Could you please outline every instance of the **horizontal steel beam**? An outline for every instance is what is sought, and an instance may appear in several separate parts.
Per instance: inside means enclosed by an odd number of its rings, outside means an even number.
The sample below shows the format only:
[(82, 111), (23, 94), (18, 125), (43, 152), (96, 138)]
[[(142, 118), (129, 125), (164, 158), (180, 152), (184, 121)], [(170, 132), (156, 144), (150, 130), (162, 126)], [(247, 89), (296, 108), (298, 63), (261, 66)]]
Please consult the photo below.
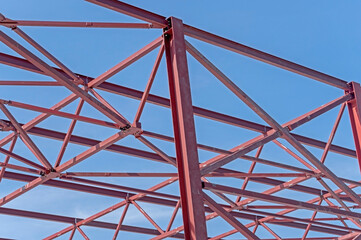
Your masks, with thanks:
[[(184, 31), (186, 35), (205, 42), (240, 54), (292, 72), (338, 88), (346, 90), (351, 88), (346, 81), (323, 73), (303, 66), (293, 62), (284, 59), (250, 47), (205, 31), (188, 25), (184, 24)], [(86, 0), (88, 1), (106, 8), (152, 23), (157, 26), (163, 27), (167, 27), (168, 23), (165, 16), (162, 16), (122, 2), (115, 0)]]
[[(238, 118), (199, 107), (193, 106), (193, 111), (195, 115), (235, 126), (262, 133), (264, 133), (272, 129), (268, 126), (264, 125)], [(105, 82), (96, 87), (99, 89), (138, 100), (142, 99), (143, 92), (133, 89), (110, 83)], [(14, 67), (42, 74), (44, 74), (42, 71), (28, 61), (24, 59), (2, 53), (0, 53), (0, 63)], [(326, 146), (326, 142), (296, 134), (290, 134), (301, 143), (314, 147), (322, 149)], [(170, 107), (169, 99), (155, 95), (150, 93), (146, 101), (164, 107)], [(350, 149), (335, 145), (331, 145), (330, 151), (347, 156), (356, 158), (356, 154), (355, 150)], [(91, 82), (93, 78), (80, 74), (76, 74), (83, 79)], [(54, 68), (65, 76), (69, 78), (61, 69)], [(297, 126), (291, 125), (292, 129)]]
[(335, 215), (345, 216), (356, 219), (361, 219), (361, 214), (356, 212), (352, 212), (329, 207), (312, 204), (291, 199), (264, 194), (246, 190), (238, 189), (231, 187), (215, 184), (204, 182), (203, 185), (205, 189), (223, 193), (239, 196), (239, 195), (263, 201), (270, 202), (278, 204), (281, 204), (292, 207), (311, 210)]
[[(160, 162), (167, 163), (166, 161), (157, 154), (137, 149), (135, 149), (119, 145), (113, 144), (106, 148), (105, 150), (111, 151), (123, 154), (147, 159)], [(46, 137), (58, 140), (63, 140), (65, 136), (65, 133), (63, 133), (51, 130), (35, 127), (27, 131), (31, 134), (39, 136)], [(88, 146), (93, 146), (100, 142), (100, 141), (73, 135), (70, 139), (70, 142), (77, 144)], [(316, 195), (320, 194), (321, 190), (313, 188), (300, 185), (295, 185), (289, 188), (291, 189)], [(285, 182), (274, 179), (266, 178), (254, 178), (250, 180), (252, 181), (265, 184), (274, 186), (281, 184)], [(222, 173), (239, 173), (239, 172), (227, 169), (221, 169), (223, 168), (217, 170), (217, 172)], [(350, 200), (347, 196), (344, 200)], [(328, 193), (325, 190), (324, 193)]]
[(18, 20), (14, 20), (10, 20), (0, 21), (0, 25), (7, 26), (7, 27), (22, 26), (28, 26), (51, 27), (68, 27), (91, 28), (138, 28), (142, 29), (149, 28), (157, 28), (157, 26), (153, 26), (153, 24), (145, 23), (127, 23), (105, 22), (84, 22), (62, 21), (40, 21)]
[[(74, 83), (73, 79), (70, 79), (62, 74), (58, 71), (50, 66), (45, 62), (4, 33), (0, 30), (0, 40), (10, 48), (28, 60), (43, 72), (50, 76), (74, 93), (100, 112), (123, 127), (128, 124), (124, 119), (120, 117), (111, 110), (105, 106), (95, 98), (93, 97), (84, 90), (80, 88)], [(44, 49), (33, 40), (24, 33), (22, 31), (20, 35), (36, 48), (44, 54), (47, 51)]]
[(43, 172), (42, 171), (33, 169), (31, 168), (29, 168), (17, 165), (6, 163), (0, 162), (0, 167), (5, 167), (9, 169), (12, 169), (20, 171), (29, 173), (39, 175)]
[[(139, 149), (135, 149), (115, 144), (113, 144), (108, 147), (105, 150), (141, 158), (167, 163), (163, 158), (156, 154), (151, 152), (144, 151)], [(45, 137), (57, 140), (63, 140), (66, 134), (64, 133), (37, 127), (33, 127), (28, 131), (30, 135), (31, 134), (43, 137)], [(86, 146), (93, 146), (99, 143), (100, 141), (83, 137), (72, 135), (69, 142)], [(328, 192), (322, 190), (306, 186), (296, 184), (288, 189), (290, 189), (319, 196), (320, 192), (324, 194)], [(268, 178), (253, 178), (249, 180), (256, 182), (273, 186), (275, 186), (285, 183), (279, 180)], [(239, 172), (228, 169), (221, 168), (216, 171), (219, 173), (231, 173), (236, 174), (241, 172)], [(342, 197), (343, 200), (353, 202), (350, 198), (346, 197)]]
[(85, 0), (87, 1), (113, 10), (133, 17), (144, 21), (152, 23), (155, 26), (163, 28), (167, 26), (168, 24), (166, 18), (162, 16), (142, 9), (122, 2), (115, 0)]
[[(89, 193), (94, 194), (113, 197), (125, 199), (128, 195), (128, 197), (133, 195), (122, 191), (102, 188), (81, 184), (65, 181), (50, 179), (42, 185), (72, 190), (81, 191)], [(164, 205), (165, 206), (174, 207), (177, 205), (177, 201), (173, 200), (169, 200), (156, 197), (145, 196), (137, 201), (142, 201), (147, 203)], [(26, 175), (7, 171), (5, 173), (4, 178), (11, 180), (29, 182), (36, 178), (35, 176)], [(335, 228), (331, 228), (319, 226), (312, 226), (311, 230), (315, 231), (340, 235), (347, 234), (347, 231), (339, 230)], [(234, 212), (234, 211), (230, 213), (235, 217), (253, 221), (264, 218), (264, 216), (260, 215), (255, 215), (239, 212)], [(307, 225), (302, 223), (294, 222), (270, 222), (273, 224), (281, 226), (285, 226), (302, 229), (306, 229)], [(212, 213), (213, 211), (209, 208), (206, 207), (204, 211)]]
[(191, 37), (237, 53), (269, 64), (301, 75), (324, 83), (338, 88), (346, 90), (351, 88), (346, 81), (323, 73), (303, 66), (292, 62), (244, 45), (228, 39), (219, 36), (185, 24), (185, 34)]
[[(41, 220), (50, 221), (69, 224), (73, 224), (84, 219), (81, 218), (76, 218), (65, 216), (50, 214), (35, 212), (15, 209), (0, 207), (0, 214), (18, 217), (23, 217)], [(120, 228), (121, 231), (131, 232), (144, 234), (151, 235), (157, 235), (161, 234), (155, 229), (152, 229), (140, 227), (131, 226), (122, 224)], [(86, 224), (85, 225), (90, 227), (94, 227), (106, 229), (115, 230), (118, 224), (108, 222), (98, 221), (93, 221)], [(179, 233), (172, 236), (172, 238), (184, 239), (183, 234)]]
[(22, 81), (4, 80), (0, 80), (0, 86), (62, 86), (60, 83), (52, 81)]
[[(47, 186), (60, 188), (70, 190), (84, 192), (99, 195), (105, 196), (125, 199), (127, 196), (131, 196), (135, 195), (135, 194), (124, 191), (109, 189), (110, 185), (108, 188), (98, 187), (82, 184), (61, 180), (51, 179), (41, 184)], [(159, 204), (161, 205), (174, 207), (176, 205), (177, 201), (166, 199), (164, 194), (163, 198), (158, 197), (146, 196), (138, 200), (148, 203)], [(7, 171), (6, 171), (3, 178), (16, 181), (29, 182), (34, 180), (38, 177), (29, 175)], [(156, 192), (152, 195), (158, 195)], [(71, 180), (71, 178), (68, 179)]]
[[(68, 176), (94, 177), (149, 177), (153, 178), (156, 177), (176, 177), (179, 175), (176, 173), (155, 173), (147, 172), (149, 173), (141, 172), (66, 172), (65, 175)], [(306, 173), (222, 173), (212, 172), (204, 176), (207, 177), (224, 177), (253, 178), (276, 177), (305, 177), (310, 175)], [(1, 167), (1, 162), (0, 165)]]

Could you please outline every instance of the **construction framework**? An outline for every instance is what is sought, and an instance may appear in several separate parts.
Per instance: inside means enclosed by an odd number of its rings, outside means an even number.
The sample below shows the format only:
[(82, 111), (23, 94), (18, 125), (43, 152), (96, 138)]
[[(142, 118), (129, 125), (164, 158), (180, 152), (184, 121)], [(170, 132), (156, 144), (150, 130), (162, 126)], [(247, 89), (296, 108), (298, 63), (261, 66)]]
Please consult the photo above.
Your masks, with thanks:
[[(143, 234), (153, 240), (170, 238), (187, 239), (226, 239), (236, 233), (243, 235), (243, 239), (266, 239), (257, 229), (262, 228), (276, 239), (285, 239), (282, 232), (275, 230), (278, 226), (302, 230), (302, 235), (298, 234), (289, 239), (361, 239), (361, 214), (357, 210), (361, 205), (361, 199), (357, 191), (361, 182), (339, 177), (324, 164), (329, 151), (357, 159), (361, 164), (361, 108), (361, 88), (359, 83), (342, 80), (252, 48), (185, 24), (175, 17), (165, 17), (116, 0), (86, 0), (92, 3), (144, 21), (139, 23), (28, 21), (10, 19), (0, 15), (0, 25), (11, 29), (56, 66), (52, 66), (0, 30), (0, 41), (23, 57), (21, 58), (0, 52), (0, 63), (51, 77), (54, 81), (0, 81), (0, 85), (18, 86), (63, 86), (73, 93), (50, 108), (9, 100), (0, 99), (0, 110), (6, 118), (0, 120), (0, 129), (10, 133), (0, 140), (0, 153), (5, 157), (1, 163), (0, 179), (26, 182), (24, 186), (0, 198), (0, 214), (64, 223), (69, 226), (43, 238), (49, 240), (67, 236), (70, 240), (78, 231), (86, 240), (91, 238), (82, 227), (87, 226), (112, 230), (114, 239), (121, 239), (121, 231)], [(246, 56), (323, 83), (344, 91), (343, 95), (334, 100), (283, 124), (276, 121), (187, 40), (185, 36)], [(159, 29), (160, 36), (138, 51), (96, 78), (73, 72), (21, 29), (22, 26), (47, 27), (128, 28)], [(40, 185), (123, 199), (116, 204), (85, 219), (10, 208), (5, 205)], [(260, 124), (195, 106), (192, 102), (187, 59), (187, 53), (192, 56), (263, 120), (267, 125)], [(102, 151), (110, 151), (121, 155), (125, 154), (174, 166), (177, 172), (168, 173), (150, 172), (68, 172), (72, 167)], [(228, 150), (197, 143), (194, 115), (256, 132), (258, 136)], [(144, 92), (107, 82), (113, 76), (155, 49), (159, 51)], [(146, 103), (171, 109), (174, 137), (144, 130), (139, 122)], [(292, 133), (294, 129), (336, 108), (341, 108), (327, 142)], [(98, 90), (139, 100), (139, 104), (133, 122), (127, 119), (109, 102), (102, 97)], [(167, 178), (147, 190), (88, 179), (96, 177)], [(119, 130), (115, 134), (102, 141), (72, 134), (78, 121)], [(356, 146), (355, 150), (336, 145), (332, 142), (345, 109), (349, 110), (350, 124)], [(263, 146), (272, 141), (305, 166), (302, 168), (259, 157)], [(170, 99), (149, 94), (163, 55), (166, 61)], [(30, 135), (63, 141), (57, 159), (47, 159)], [(166, 227), (160, 226), (152, 216), (139, 205), (144, 203), (175, 208)], [(122, 224), (131, 205), (137, 208), (155, 228), (147, 228)], [(36, 126), (53, 115), (72, 120), (67, 132), (60, 132)], [(207, 231), (207, 222), (219, 217), (231, 226), (232, 230), (211, 235)], [(28, 123), (21, 123), (12, 112), (13, 107), (41, 113)], [(153, 152), (116, 145), (121, 139), (133, 136)], [(87, 146), (87, 150), (64, 162), (63, 157), (69, 143)], [(87, 104), (110, 119), (106, 121), (80, 115), (83, 104)], [(286, 190), (315, 196), (307, 201), (300, 201), (275, 195)], [(162, 140), (174, 144), (176, 157), (169, 156), (150, 139)], [(236, 159), (252, 163), (247, 173), (224, 167)], [(34, 155), (34, 159), (28, 159), (13, 151), (20, 139)], [(120, 208), (124, 209), (117, 223), (96, 220)], [(240, 180), (242, 184), (238, 187), (212, 183), (215, 178), (230, 178)], [(167, 186), (178, 181), (179, 195), (157, 191)], [(253, 173), (255, 165), (269, 165), (281, 171)], [(198, 154), (199, 149), (219, 154), (205, 161), (200, 161)], [(266, 185), (267, 189), (261, 193), (247, 186), (250, 181)], [(71, 103), (80, 100), (74, 114), (60, 110)], [(309, 219), (290, 215), (299, 210), (306, 210), (313, 214)], [(316, 157), (304, 145), (322, 149), (323, 153), (321, 158)], [(308, 187), (306, 182), (311, 179), (318, 181), (323, 188)], [(175, 216), (182, 216), (183, 225), (174, 227)], [(320, 237), (307, 237), (312, 232), (318, 233)], [(318, 213), (327, 214), (331, 217), (317, 217)], [(278, 138), (288, 143), (292, 148), (286, 147)], [(256, 150), (256, 156), (247, 155)], [(282, 182), (281, 178), (291, 178)]]

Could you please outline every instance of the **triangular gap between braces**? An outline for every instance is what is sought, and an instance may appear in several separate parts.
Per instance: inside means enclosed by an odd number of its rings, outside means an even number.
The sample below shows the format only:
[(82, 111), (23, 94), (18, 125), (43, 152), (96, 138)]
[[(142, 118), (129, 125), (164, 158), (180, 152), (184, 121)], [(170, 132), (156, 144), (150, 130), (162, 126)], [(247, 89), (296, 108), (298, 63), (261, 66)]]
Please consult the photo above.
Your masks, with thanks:
[[(69, 125), (67, 132), (63, 141), (62, 140), (62, 145), (59, 151), (57, 158), (55, 162), (54, 167), (58, 167), (60, 164), (64, 156), (64, 155), (69, 143), (70, 143), (70, 139), (76, 126), (77, 121), (73, 119)], [(80, 99), (74, 114), (76, 115), (80, 115), (81, 111), (85, 101), (82, 99)]]
[[(205, 68), (229, 90), (238, 98), (244, 103), (265, 122), (270, 125), (273, 129), (277, 129), (276, 124), (273, 118), (256, 103), (245, 93), (232, 81), (218, 68), (191, 44), (186, 40), (186, 46), (187, 52)], [(273, 128), (272, 125), (276, 125)]]
[[(259, 107), (250, 97), (245, 94), (243, 90), (242, 90), (232, 81), (211, 61), (207, 58), (196, 48), (192, 45), (189, 41), (185, 40), (186, 44), (186, 52), (193, 57), (189, 60), (195, 60), (195, 63), (200, 65), (207, 72), (201, 72), (202, 76), (206, 73), (211, 74), (206, 76), (208, 79), (210, 75), (213, 81), (213, 77), (221, 84), (219, 85), (226, 88), (222, 89), (222, 93), (219, 88), (212, 91), (218, 94), (220, 93), (224, 95), (229, 93), (229, 91), (233, 93), (232, 95), (229, 95), (231, 98), (226, 100), (231, 100), (238, 104), (237, 100), (243, 105), (239, 105), (241, 106), (236, 105), (237, 107), (241, 107), (243, 114), (248, 114), (253, 119), (248, 121), (256, 122), (263, 125), (269, 125), (257, 112), (254, 108), (242, 99), (245, 96), (255, 104)], [(238, 118), (242, 118), (241, 116), (235, 115), (233, 111), (232, 113), (229, 112), (225, 115), (230, 115)], [(243, 112), (248, 109), (251, 112)], [(220, 107), (217, 111), (222, 112)], [(233, 86), (231, 86), (230, 88), (226, 82)], [(207, 82), (207, 84), (213, 84), (211, 83)], [(239, 95), (245, 95), (241, 97)], [(236, 99), (231, 99), (234, 97)], [(227, 104), (232, 104), (232, 102)]]
[(142, 113), (144, 109), (146, 102), (147, 104), (147, 99), (150, 93), (150, 91), (152, 87), (162, 59), (164, 54), (164, 44), (163, 42), (159, 49), (159, 51), (155, 60), (155, 62), (150, 75), (146, 86), (144, 91), (143, 92), (142, 97), (139, 104), (138, 108), (133, 121), (133, 126), (137, 126), (137, 123), (138, 125)]
[[(272, 128), (277, 131), (278, 127), (277, 125), (282, 126), (274, 121), (273, 118), (250, 98), (235, 84), (222, 72), (209, 60), (186, 40), (187, 49), (188, 53), (213, 75), (215, 77), (220, 81), (239, 98), (247, 105), (260, 117), (265, 121), (269, 123), (269, 125), (276, 125)], [(247, 103), (247, 98), (249, 102), (250, 100), (250, 104)], [(227, 84), (231, 86), (229, 88)]]
[[(123, 69), (127, 67), (147, 54), (152, 51), (160, 45), (162, 44), (162, 39), (163, 38), (159, 37), (147, 45), (113, 67), (112, 68), (91, 81), (89, 84), (86, 82), (87, 87), (95, 87)], [(60, 67), (62, 71), (67, 77), (65, 78), (70, 78), (70, 81), (74, 83), (74, 81), (81, 80), (79, 76), (74, 73), (52, 55), (39, 44), (19, 29), (16, 29), (15, 32), (32, 45), (48, 59), (59, 67)], [(41, 61), (47, 66), (53, 69), (55, 69), (46, 63), (38, 57), (28, 50), (21, 46), (23, 48), (36, 58)], [(77, 82), (75, 86), (76, 87), (79, 82)]]
[[(132, 125), (134, 127), (140, 127), (139, 120), (140, 117), (143, 110), (152, 85), (154, 80), (160, 63), (164, 52), (164, 49), (163, 44), (161, 44), (157, 58), (156, 58), (154, 66), (151, 73), (145, 90), (143, 93), (137, 112)], [(89, 92), (107, 107), (117, 114), (117, 115), (126, 120), (129, 124), (130, 126), (130, 119), (128, 120), (109, 103), (100, 93), (93, 88), (97, 86), (96, 84), (94, 87), (89, 88)], [(118, 64), (118, 65), (125, 61), (125, 60)], [(120, 71), (127, 67), (127, 66), (120, 70)], [(128, 65), (129, 67), (132, 63)], [(91, 80), (90, 83), (91, 85)]]
[(148, 148), (150, 149), (164, 160), (164, 161), (177, 168), (176, 161), (176, 159), (175, 158), (170, 156), (163, 151), (159, 148), (156, 146), (151, 142), (149, 140), (142, 136), (138, 136), (137, 139), (141, 142)]
[(129, 208), (130, 203), (128, 194), (125, 200), (127, 201), (127, 202), (122, 212), (122, 214), (120, 218), (116, 228), (112, 239), (115, 240), (116, 240), (119, 233), (120, 229), (123, 224), (125, 218)]
[(9, 120), (14, 127), (16, 132), (17, 134), (18, 132), (19, 137), (24, 144), (42, 165), (46, 168), (52, 168), (52, 166), (49, 162), (48, 160), (39, 148), (24, 129), (22, 127), (18, 122), (11, 112), (6, 108), (4, 104), (0, 103), (0, 109)]
[[(324, 164), (330, 149), (330, 147), (337, 132), (339, 124), (343, 116), (346, 104), (346, 103), (341, 104), (341, 105), (335, 120), (327, 141), (325, 147), (322, 152), (322, 155), (319, 160), (320, 161)], [(287, 144), (287, 141), (284, 145), (276, 140), (272, 141), (274, 142), (281, 148), (291, 155), (295, 159), (297, 160), (305, 166), (310, 170), (312, 171), (316, 170), (317, 171), (316, 167), (306, 159), (305, 159), (301, 156), (298, 155), (295, 151), (299, 152), (291, 147), (293, 146), (288, 146), (291, 144)]]
[[(279, 129), (280, 125), (276, 122), (261, 108), (254, 102), (241, 90), (230, 80), (217, 68), (191, 45), (189, 42), (186, 42), (188, 52), (195, 58), (205, 67), (217, 78), (223, 82), (225, 81), (226, 83), (224, 83), (227, 87), (226, 82), (227, 83), (230, 84), (232, 89), (229, 90), (231, 90), (252, 109), (263, 119), (269, 123), (274, 129), (275, 130)], [(244, 100), (246, 100), (247, 98), (250, 103), (248, 103)]]
[[(240, 89), (229, 79), (216, 67), (187, 41), (185, 39), (186, 43), (186, 47), (188, 52), (191, 55), (204, 67), (215, 77), (219, 80), (230, 90), (244, 103), (260, 117), (261, 117), (264, 121), (269, 122), (273, 125), (274, 120), (261, 108), (252, 100)], [(225, 82), (224, 84), (224, 81), (228, 82), (233, 87), (229, 88)], [(248, 99), (253, 103), (250, 104), (243, 100)], [(232, 149), (239, 149), (240, 147), (239, 145)], [(263, 119), (265, 118), (272, 119), (270, 121)], [(276, 132), (277, 131), (275, 126), (274, 128)], [(236, 89), (234, 90), (230, 89), (232, 88)], [(252, 107), (252, 106), (256, 106), (257, 107)], [(256, 111), (259, 110), (261, 111)]]
[[(259, 106), (240, 89), (217, 68), (190, 44), (191, 43), (186, 42), (188, 52), (195, 58), (208, 70), (225, 85), (245, 103), (261, 117), (265, 121), (277, 132), (282, 132), (280, 133), (286, 134), (287, 141), (297, 149), (304, 151), (302, 154), (312, 162), (317, 161), (313, 164), (320, 165), (316, 168), (320, 168), (327, 172), (329, 170), (323, 164), (322, 162), (316, 164), (319, 160), (300, 143), (295, 139), (287, 132), (286, 133), (282, 130), (282, 126), (275, 121), (270, 115)], [(231, 160), (232, 160), (232, 156), (230, 159), (222, 159), (216, 163), (210, 169), (214, 168), (218, 165), (223, 165)], [(336, 185), (341, 187), (344, 183), (339, 180), (336, 175), (332, 177), (332, 178)], [(303, 161), (304, 164), (317, 174), (322, 172), (322, 170), (317, 170), (310, 165)], [(324, 161), (326, 154), (329, 149), (330, 144), (332, 140), (331, 138), (326, 146), (327, 149), (320, 161)], [(346, 185), (345, 187), (350, 191), (353, 192)], [(346, 107), (343, 103), (342, 108)]]
[[(117, 115), (128, 123), (125, 129), (131, 127), (130, 122), (110, 104), (98, 93), (93, 89), (100, 84), (126, 68), (146, 55), (151, 52), (155, 49), (161, 44), (159, 55), (162, 55), (163, 47), (162, 39), (159, 37), (128, 57), (97, 77), (92, 79), (89, 83), (86, 83), (94, 97)], [(157, 68), (154, 74), (153, 80), (155, 76)], [(160, 56), (159, 63), (161, 59)], [(158, 62), (157, 69), (159, 65)], [(136, 127), (138, 126), (132, 125)]]
[(161, 229), (161, 228), (150, 216), (147, 212), (145, 212), (143, 208), (134, 200), (130, 200), (130, 201), (144, 217), (157, 229), (160, 233), (161, 234), (165, 233), (165, 231)]

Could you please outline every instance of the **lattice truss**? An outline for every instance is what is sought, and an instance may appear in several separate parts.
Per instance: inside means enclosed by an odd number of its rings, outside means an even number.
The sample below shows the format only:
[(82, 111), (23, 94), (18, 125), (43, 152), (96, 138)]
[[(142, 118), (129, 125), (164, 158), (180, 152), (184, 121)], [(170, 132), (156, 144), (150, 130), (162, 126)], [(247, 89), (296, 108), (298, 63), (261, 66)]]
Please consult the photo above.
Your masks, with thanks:
[[(360, 239), (361, 215), (358, 211), (361, 201), (358, 191), (361, 183), (351, 179), (353, 175), (349, 173), (341, 177), (338, 173), (352, 165), (351, 173), (359, 174), (356, 159), (360, 160), (360, 114), (361, 92), (359, 83), (344, 81), (190, 26), (173, 17), (167, 18), (115, 0), (87, 0), (92, 3), (135, 18), (143, 22), (129, 23), (33, 21), (14, 20), (1, 15), (0, 24), (5, 28), (0, 33), (0, 41), (19, 55), (0, 53), (0, 62), (10, 70), (16, 68), (34, 73), (47, 80), (1, 80), (0, 96), (1, 128), (0, 152), (2, 156), (0, 178), (1, 182), (0, 218), (10, 217), (7, 225), (17, 226), (19, 217), (41, 222), (41, 226), (28, 230), (42, 232), (44, 239), (163, 239), (167, 238), (196, 239)], [(285, 123), (275, 119), (242, 90), (237, 79), (232, 80), (200, 51), (197, 46), (209, 45), (264, 62), (342, 90), (337, 98)], [(95, 78), (74, 72), (23, 30), (22, 26), (45, 27), (60, 27), (115, 28), (120, 31), (124, 28), (151, 29), (160, 33), (156, 39)], [(199, 94), (207, 92), (208, 85), (193, 87), (193, 78), (188, 69), (200, 68), (216, 87), (238, 101), (233, 107), (241, 109), (238, 117), (192, 105), (192, 98), (197, 99)], [(314, 123), (331, 126), (324, 141), (297, 133), (295, 129)], [(82, 204), (92, 203), (92, 209), (87, 215), (66, 211), (68, 216), (58, 214), (72, 204), (76, 194), (80, 194)], [(133, 71), (142, 71), (150, 78), (143, 80), (143, 90), (127, 87), (127, 76)], [(350, 131), (351, 147), (336, 145), (333, 141), (339, 125)], [(48, 204), (32, 210), (32, 192), (44, 199), (50, 198)], [(53, 192), (60, 192), (59, 198), (64, 198), (65, 206), (59, 206), (51, 201)], [(151, 94), (158, 80), (169, 91), (165, 93)], [(205, 131), (212, 144), (201, 144), (199, 138)], [(222, 137), (222, 130), (226, 138), (233, 138), (232, 148), (222, 149), (227, 145)], [(137, 68), (137, 62), (147, 59), (148, 68)], [(223, 97), (210, 94), (208, 103)], [(54, 226), (55, 232), (45, 228), (47, 224)], [(326, 159), (337, 159), (328, 166)], [(347, 106), (349, 115), (343, 113)], [(56, 99), (63, 95), (61, 102)]]

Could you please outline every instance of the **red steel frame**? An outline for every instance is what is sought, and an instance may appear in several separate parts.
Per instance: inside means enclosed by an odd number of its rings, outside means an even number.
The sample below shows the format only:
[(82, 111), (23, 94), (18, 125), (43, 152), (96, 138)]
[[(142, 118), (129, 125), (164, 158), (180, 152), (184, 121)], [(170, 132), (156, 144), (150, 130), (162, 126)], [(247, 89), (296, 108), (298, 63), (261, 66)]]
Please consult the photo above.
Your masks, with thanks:
[[(53, 239), (68, 233), (71, 240), (77, 231), (85, 240), (90, 238), (82, 226), (110, 229), (114, 231), (113, 239), (121, 239), (121, 230), (149, 235), (153, 239), (175, 238), (184, 239), (222, 239), (238, 232), (248, 239), (267, 239), (261, 234), (257, 234), (257, 229), (262, 228), (276, 239), (282, 239), (282, 232), (272, 229), (276, 226), (303, 229), (303, 233), (291, 239), (361, 239), (361, 214), (357, 210), (361, 205), (361, 198), (355, 191), (361, 182), (338, 177), (324, 164), (329, 151), (357, 159), (361, 167), (361, 89), (360, 84), (339, 79), (196, 28), (185, 24), (179, 19), (172, 17), (168, 18), (116, 0), (87, 0), (87, 1), (138, 19), (145, 23), (31, 21), (13, 20), (0, 15), (0, 25), (10, 28), (58, 67), (52, 67), (0, 30), (0, 40), (24, 58), (0, 53), (0, 63), (51, 77), (56, 81), (0, 81), (0, 85), (23, 86), (64, 86), (73, 93), (50, 108), (13, 101), (0, 99), (0, 109), (6, 118), (0, 120), (0, 130), (11, 132), (0, 141), (0, 153), (6, 157), (0, 164), (0, 181), (4, 179), (25, 182), (25, 185), (0, 199), (0, 214), (66, 223), (67, 227), (43, 239)], [(278, 123), (199, 51), (186, 40), (185, 36), (196, 39), (310, 78), (343, 90), (344, 95), (284, 124)], [(22, 30), (20, 26), (111, 28), (158, 28), (161, 36), (96, 78), (74, 73)], [(40, 185), (84, 192), (97, 195), (120, 198), (120, 202), (84, 219), (8, 208), (3, 206)], [(187, 58), (187, 52), (269, 125), (264, 125), (194, 106), (191, 97)], [(177, 173), (137, 172), (67, 172), (70, 168), (101, 151), (111, 151), (172, 165), (177, 168)], [(228, 150), (197, 143), (194, 115), (253, 131), (261, 135)], [(107, 82), (108, 79), (157, 48), (159, 52), (144, 92)], [(139, 119), (147, 102), (171, 109), (174, 138), (142, 129)], [(340, 110), (327, 142), (292, 133), (292, 130), (339, 106)], [(96, 91), (101, 90), (139, 100), (141, 100), (133, 122), (129, 121)], [(142, 189), (87, 179), (87, 177), (164, 177), (168, 179), (148, 189)], [(355, 150), (331, 144), (346, 106), (348, 108), (355, 145)], [(72, 134), (78, 121), (121, 130), (112, 136), (102, 141)], [(260, 158), (263, 145), (273, 142), (303, 164), (303, 168)], [(170, 99), (150, 94), (150, 90), (164, 54), (167, 67)], [(137, 203), (142, 202), (175, 208), (165, 229), (157, 224), (155, 219)], [(56, 159), (49, 161), (33, 141), (30, 135), (62, 141), (62, 146)], [(66, 133), (38, 127), (37, 125), (51, 116), (73, 119)], [(131, 205), (141, 212), (154, 228), (124, 225), (124, 220)], [(218, 216), (228, 223), (234, 229), (210, 237), (206, 222)], [(40, 112), (38, 116), (27, 123), (20, 123), (11, 112), (13, 107)], [(130, 134), (155, 152), (122, 146), (116, 143)], [(306, 202), (273, 195), (285, 189), (316, 196)], [(106, 121), (80, 115), (84, 103), (88, 103), (111, 120)], [(154, 138), (175, 144), (176, 156), (170, 157), (147, 138)], [(67, 161), (62, 160), (69, 142), (90, 148)], [(236, 159), (251, 162), (251, 167), (247, 173), (223, 167)], [(213, 177), (222, 178), (232, 178), (244, 180), (240, 188), (212, 183)], [(124, 206), (120, 219), (118, 223), (103, 222), (96, 219)], [(28, 159), (14, 152), (15, 144), (21, 140), (35, 156), (34, 160)], [(156, 191), (178, 181), (180, 196)], [(255, 166), (262, 164), (279, 168), (280, 172), (253, 173)], [(200, 163), (198, 155), (199, 148), (219, 155)], [(294, 217), (288, 214), (301, 209), (313, 212), (311, 218)], [(271, 187), (262, 192), (256, 192), (248, 187), (250, 181)], [(74, 115), (60, 110), (80, 98)], [(323, 149), (322, 157), (318, 160), (304, 145)], [(314, 178), (324, 188), (318, 188), (300, 184)], [(181, 213), (183, 226), (173, 227), (175, 217)], [(276, 138), (281, 138), (288, 142), (298, 153), (286, 147)], [(316, 238), (308, 237), (311, 230), (325, 236)], [(333, 215), (327, 218), (317, 217), (318, 212)], [(247, 154), (258, 148), (255, 158)], [(26, 165), (15, 165), (11, 159), (19, 161)], [(281, 181), (281, 177), (291, 177), (290, 181)], [(9, 150), (3, 147), (10, 142)], [(329, 185), (330, 180), (338, 189)], [(264, 203), (257, 206), (256, 201)]]

